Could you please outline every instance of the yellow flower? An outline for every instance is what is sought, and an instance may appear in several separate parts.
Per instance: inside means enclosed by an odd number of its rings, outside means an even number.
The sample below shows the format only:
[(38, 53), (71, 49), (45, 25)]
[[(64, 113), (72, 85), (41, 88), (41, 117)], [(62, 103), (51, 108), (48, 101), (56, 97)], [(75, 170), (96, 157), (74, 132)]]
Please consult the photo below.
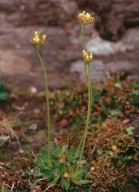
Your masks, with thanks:
[(94, 22), (94, 16), (89, 13), (86, 13), (84, 10), (82, 13), (78, 14), (77, 19), (84, 25), (86, 25)]
[(42, 35), (42, 43), (44, 43), (46, 39), (46, 35), (44, 35), (46, 34)]
[(32, 39), (32, 43), (36, 45), (40, 45), (44, 43), (46, 39), (46, 35), (40, 32), (41, 31), (36, 31), (35, 30), (34, 35)]
[(92, 61), (93, 59), (93, 54), (91, 53), (87, 53), (84, 49), (83, 51), (83, 55), (84, 63), (88, 63)]
[(111, 148), (113, 151), (117, 151), (117, 146), (116, 145), (112, 145)]
[(83, 13), (79, 13), (77, 17), (80, 21), (84, 16), (85, 12), (85, 11)]
[(69, 177), (69, 173), (67, 172), (65, 172), (63, 176), (64, 178), (68, 178)]
[(41, 44), (41, 41), (37, 35), (35, 38), (33, 38), (32, 42), (37, 45)]
[(93, 54), (91, 52), (89, 56), (90, 61), (94, 60), (93, 59)]
[(83, 57), (86, 58), (84, 57), (88, 56), (88, 54), (84, 49), (83, 52)]
[(36, 37), (38, 35), (38, 31), (35, 31), (34, 33), (34, 37)]
[(85, 16), (86, 20), (89, 20), (90, 18), (90, 14), (88, 13), (87, 12)]

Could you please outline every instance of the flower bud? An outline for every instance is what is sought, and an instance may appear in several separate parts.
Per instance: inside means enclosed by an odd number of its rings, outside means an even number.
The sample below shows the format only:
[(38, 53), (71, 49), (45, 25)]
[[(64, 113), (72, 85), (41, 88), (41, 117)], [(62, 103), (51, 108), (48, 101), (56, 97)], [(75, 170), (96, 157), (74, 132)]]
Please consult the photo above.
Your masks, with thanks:
[(35, 41), (38, 46), (41, 42), (39, 38), (37, 38), (39, 37), (35, 38)]
[(78, 14), (77, 19), (84, 25), (86, 25), (94, 22), (94, 16), (89, 13), (86, 13), (84, 10), (82, 13)]
[(84, 49), (83, 51), (83, 57), (86, 57), (88, 55), (86, 51)]
[(92, 61), (93, 59), (93, 55), (94, 54), (90, 53), (89, 60)]
[(65, 172), (63, 176), (64, 178), (68, 178), (69, 177), (69, 173), (67, 172)]
[(35, 31), (34, 33), (34, 37), (36, 37), (38, 35), (38, 31)]
[(83, 58), (85, 63), (88, 63), (92, 61), (93, 59), (93, 54), (91, 53), (87, 53), (84, 49), (83, 51)]
[(84, 62), (89, 62), (89, 55), (87, 55), (84, 60), (86, 61)]
[(90, 14), (88, 13), (87, 12), (85, 16), (86, 20), (89, 20), (90, 18)]
[(46, 34), (42, 35), (42, 41), (43, 43), (46, 39), (46, 35), (44, 35)]
[(36, 45), (40, 45), (44, 43), (46, 39), (46, 35), (41, 33), (40, 31), (35, 31), (34, 33), (34, 37), (32, 39), (32, 43)]

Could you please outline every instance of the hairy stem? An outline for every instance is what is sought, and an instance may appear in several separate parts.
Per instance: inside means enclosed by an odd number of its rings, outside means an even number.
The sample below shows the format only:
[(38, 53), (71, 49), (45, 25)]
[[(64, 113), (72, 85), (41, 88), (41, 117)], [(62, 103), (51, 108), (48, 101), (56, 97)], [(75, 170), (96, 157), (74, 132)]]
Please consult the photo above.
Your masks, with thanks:
[(91, 89), (90, 74), (90, 62), (88, 65), (88, 73), (87, 71), (88, 75), (87, 73), (88, 77), (87, 79), (88, 91), (88, 108), (87, 117), (85, 129), (83, 137), (83, 140), (82, 143), (83, 141), (80, 155), (79, 161), (79, 163), (82, 158), (85, 146), (86, 139), (87, 137), (87, 133), (90, 120), (91, 108)]
[[(87, 78), (88, 94), (88, 105), (87, 118), (86, 122), (85, 129), (84, 133), (83, 138), (80, 143), (78, 149), (81, 146), (81, 151), (79, 159), (79, 164), (82, 158), (85, 146), (85, 144), (87, 136), (88, 127), (90, 122), (90, 118), (92, 105), (92, 89), (90, 77), (91, 76), (90, 73), (90, 63), (86, 64), (84, 62), (84, 70)], [(88, 52), (85, 39), (84, 34), (84, 25), (81, 25), (81, 34), (84, 48), (86, 52)], [(89, 69), (87, 70), (86, 71), (86, 66)], [(80, 145), (82, 144), (82, 146)], [(77, 167), (78, 169), (78, 166)]]
[(40, 52), (40, 47), (38, 46), (36, 46), (36, 51), (38, 56), (43, 69), (44, 76), (45, 88), (45, 96), (46, 102), (47, 116), (48, 131), (48, 160), (50, 156), (50, 131), (51, 127), (50, 120), (50, 111), (49, 102), (49, 98), (48, 91), (49, 93), (48, 86), (47, 74), (43, 59), (42, 58)]
[(85, 51), (88, 52), (85, 39), (84, 34), (84, 29), (85, 27), (82, 23), (81, 26), (81, 32), (82, 40), (84, 48)]

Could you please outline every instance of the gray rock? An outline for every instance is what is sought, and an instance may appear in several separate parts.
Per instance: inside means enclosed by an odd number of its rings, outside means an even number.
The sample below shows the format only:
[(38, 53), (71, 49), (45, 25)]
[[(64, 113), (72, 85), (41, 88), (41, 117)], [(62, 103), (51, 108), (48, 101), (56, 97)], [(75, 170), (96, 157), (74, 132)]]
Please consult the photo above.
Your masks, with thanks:
[[(70, 1), (66, 0), (29, 0), (29, 4), (27, 0), (0, 0), (0, 21), (1, 25), (0, 32), (0, 71), (4, 77), (4, 80), (8, 83), (10, 87), (18, 86), (22, 89), (28, 89), (32, 86), (35, 86), (38, 90), (43, 90), (44, 84), (43, 72), (40, 64), (35, 52), (35, 47), (31, 44), (30, 40), (35, 30), (41, 30), (47, 34), (47, 42), (42, 46), (41, 51), (47, 68), (48, 76), (48, 80), (50, 88), (60, 88), (67, 85), (62, 82), (65, 81), (69, 82), (78, 74), (80, 78), (85, 80), (84, 73), (82, 67), (82, 45), (80, 36), (80, 27), (76, 20), (76, 15), (78, 11), (78, 5), (86, 8), (87, 4), (85, 2), (86, 0), (77, 1), (73, 0)], [(121, 39), (115, 43), (104, 39), (100, 35), (108, 39), (112, 39), (118, 36), (117, 41), (119, 38), (119, 25), (123, 27), (127, 20), (133, 24), (135, 20), (138, 21), (138, 15), (136, 15), (137, 6), (131, 10), (130, 7), (135, 7), (137, 1), (126, 0), (122, 1), (120, 0), (116, 1), (112, 4), (110, 0), (103, 2), (101, 0), (101, 7), (98, 0), (93, 0), (88, 3), (90, 7), (94, 6), (98, 13), (97, 17), (104, 17), (108, 23), (108, 24), (102, 20), (99, 24), (99, 19), (96, 19), (96, 26), (99, 32), (92, 30), (92, 26), (86, 30), (86, 38), (87, 36), (89, 50), (94, 53), (94, 60), (91, 65), (92, 70), (91, 74), (93, 81), (97, 80), (101, 80), (123, 68), (127, 69), (137, 77), (139, 69), (139, 28), (135, 27), (131, 29), (125, 30)], [(121, 24), (121, 19), (119, 19), (123, 13), (124, 17)], [(120, 7), (121, 3), (126, 6)], [(109, 34), (109, 33), (112, 28), (114, 30)], [(113, 17), (109, 17), (111, 13)], [(97, 25), (101, 25), (100, 29)], [(110, 38), (106, 36), (110, 34)], [(115, 18), (115, 13), (117, 14)], [(112, 18), (114, 18), (114, 23)]]
[(90, 0), (92, 1), (84, 0), (80, 0), (79, 2), (78, 0), (78, 5), (83, 9), (85, 10), (89, 8), (89, 9), (94, 11), (96, 13), (97, 17), (97, 21), (96, 26), (99, 31), (99, 32), (103, 38), (110, 40), (115, 41), (119, 40), (124, 34), (126, 31), (126, 29), (134, 27), (139, 26), (139, 1), (137, 0), (104, 0), (106, 1), (98, 0)]
[[(102, 39), (96, 31), (94, 30), (91, 38), (92, 39), (87, 42), (87, 46), (90, 52), (94, 53), (94, 60), (91, 65), (91, 78), (93, 82), (103, 80), (111, 74), (114, 74), (124, 69), (125, 70), (129, 71), (130, 73), (134, 74), (134, 79), (138, 77), (139, 79), (139, 28), (135, 28), (133, 29), (127, 30), (126, 34), (123, 37), (120, 41), (116, 42), (112, 42)], [(83, 62), (79, 60), (79, 61), (73, 63), (71, 68), (71, 72), (75, 72), (79, 74), (81, 79), (85, 81)]]
[[(91, 63), (90, 67), (91, 73), (91, 81), (94, 82), (102, 81), (103, 80), (109, 76), (109, 73), (105, 67), (102, 61), (100, 60), (95, 60)], [(73, 63), (71, 67), (71, 72), (74, 73), (78, 73), (80, 77), (81, 80), (85, 82), (86, 81), (86, 77), (84, 69), (84, 65), (82, 60), (78, 60), (78, 61)]]

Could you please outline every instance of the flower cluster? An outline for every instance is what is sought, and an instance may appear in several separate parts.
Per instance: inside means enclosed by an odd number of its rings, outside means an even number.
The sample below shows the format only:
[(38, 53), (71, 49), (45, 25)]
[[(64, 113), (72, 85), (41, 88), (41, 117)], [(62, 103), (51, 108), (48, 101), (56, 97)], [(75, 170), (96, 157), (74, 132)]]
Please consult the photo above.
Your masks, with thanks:
[(80, 22), (84, 25), (86, 25), (94, 22), (94, 16), (89, 13), (86, 13), (84, 10), (82, 13), (78, 14), (78, 16), (77, 17)]
[(46, 39), (46, 35), (42, 33), (39, 31), (35, 31), (34, 36), (32, 39), (32, 43), (36, 45), (40, 45), (44, 43)]
[(93, 54), (91, 53), (89, 53), (84, 50), (83, 51), (83, 55), (84, 63), (88, 63), (92, 61), (93, 59)]

